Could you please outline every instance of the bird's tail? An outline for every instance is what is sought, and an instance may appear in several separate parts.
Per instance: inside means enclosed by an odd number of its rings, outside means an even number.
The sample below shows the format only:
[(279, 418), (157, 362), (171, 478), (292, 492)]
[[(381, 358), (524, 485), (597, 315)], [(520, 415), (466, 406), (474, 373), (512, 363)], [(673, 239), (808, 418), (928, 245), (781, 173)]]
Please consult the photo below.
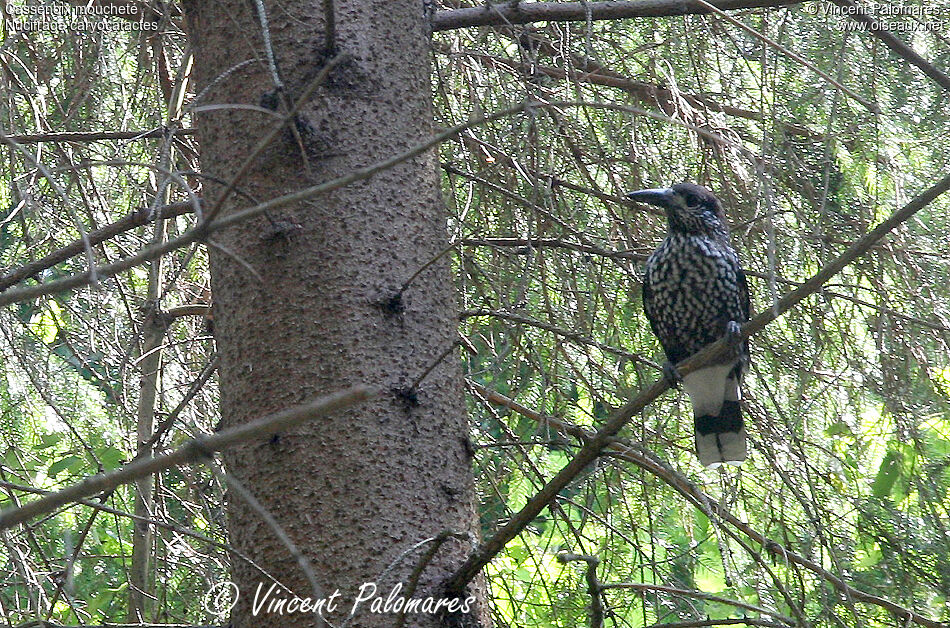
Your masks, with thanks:
[(747, 456), (746, 432), (740, 410), (740, 396), (739, 370), (734, 363), (703, 368), (684, 377), (684, 387), (689, 395), (694, 412), (695, 441), (698, 458), (704, 466), (715, 468), (724, 463), (739, 465)]
[(738, 465), (747, 457), (746, 433), (740, 411), (739, 401), (724, 401), (719, 416), (707, 415), (699, 416), (694, 418), (696, 452), (700, 461), (704, 466), (715, 468), (724, 463)]

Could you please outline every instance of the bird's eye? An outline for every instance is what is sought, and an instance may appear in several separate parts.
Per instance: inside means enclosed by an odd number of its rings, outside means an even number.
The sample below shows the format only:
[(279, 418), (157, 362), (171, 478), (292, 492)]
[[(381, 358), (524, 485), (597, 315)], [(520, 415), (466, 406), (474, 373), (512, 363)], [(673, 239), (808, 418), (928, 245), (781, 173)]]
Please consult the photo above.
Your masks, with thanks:
[(687, 207), (692, 209), (697, 208), (701, 205), (701, 201), (696, 195), (690, 194), (685, 197), (685, 202)]

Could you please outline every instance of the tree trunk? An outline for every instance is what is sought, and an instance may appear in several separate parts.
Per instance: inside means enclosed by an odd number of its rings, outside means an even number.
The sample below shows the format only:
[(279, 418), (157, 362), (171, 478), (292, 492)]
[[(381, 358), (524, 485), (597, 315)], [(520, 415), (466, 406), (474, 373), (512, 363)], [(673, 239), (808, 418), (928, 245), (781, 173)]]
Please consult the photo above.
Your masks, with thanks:
[[(338, 592), (334, 624), (349, 614), (362, 585), (373, 581), (384, 600), (398, 583), (405, 589), (428, 544), (402, 555), (419, 542), (446, 531), (469, 533), (475, 529), (473, 487), (459, 364), (452, 350), (410, 394), (404, 391), (453, 345), (458, 331), (450, 266), (441, 260), (416, 277), (400, 299), (393, 299), (405, 281), (446, 246), (446, 231), (434, 155), (430, 152), (360, 182), (211, 236), (211, 263), (223, 427), (229, 427), (355, 383), (367, 383), (384, 392), (376, 401), (225, 454), (226, 469), (246, 486), (307, 556), (325, 596)], [(212, 85), (199, 104), (236, 103), (275, 108), (283, 114), (336, 52), (345, 58), (301, 109), (296, 123), (282, 131), (263, 151), (224, 206), (224, 212), (318, 183), (405, 151), (432, 134), (427, 25), (419, 0), (340, 0), (335, 3), (335, 46), (328, 52), (323, 5), (297, 0), (264, 3), (277, 70), (285, 91), (275, 90), (255, 1), (187, 2), (187, 17), (195, 52), (198, 93)], [(276, 120), (264, 113), (225, 107), (196, 113), (204, 175), (204, 196), (212, 207), (224, 187), (212, 182), (231, 179)], [(230, 542), (301, 597), (314, 596), (302, 570), (255, 509), (231, 490), (228, 505)], [(262, 613), (250, 617), (258, 582), (265, 593), (271, 581), (248, 563), (234, 562), (233, 575), (242, 595), (232, 617), (235, 626), (315, 626), (313, 615)], [(443, 544), (423, 573), (414, 597), (441, 596), (436, 587), (471, 551), (470, 541), (451, 540)], [(350, 625), (394, 626), (394, 612), (373, 613), (367, 600)], [(408, 614), (405, 626), (439, 627), (437, 614)], [(256, 60), (211, 83), (246, 59)], [(471, 618), (454, 618), (458, 625), (473, 625)]]

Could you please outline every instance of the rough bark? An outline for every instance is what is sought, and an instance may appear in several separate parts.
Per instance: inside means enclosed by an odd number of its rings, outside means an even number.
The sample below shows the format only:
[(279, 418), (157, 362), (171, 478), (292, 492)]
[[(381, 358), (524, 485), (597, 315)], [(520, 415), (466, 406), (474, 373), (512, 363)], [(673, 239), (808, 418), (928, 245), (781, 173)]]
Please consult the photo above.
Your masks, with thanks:
[[(445, 248), (445, 219), (439, 198), (435, 154), (428, 153), (354, 185), (214, 234), (210, 251), (223, 427), (236, 425), (323, 393), (362, 383), (393, 392), (353, 410), (334, 414), (265, 442), (241, 446), (225, 454), (226, 469), (246, 486), (307, 556), (326, 596), (340, 590), (335, 623), (348, 613), (362, 583), (375, 582), (384, 598), (398, 582), (405, 586), (426, 547), (410, 553), (382, 578), (385, 568), (415, 544), (446, 531), (469, 532), (474, 529), (474, 502), (460, 368), (453, 352), (438, 364), (412, 394), (398, 395), (443, 354), (456, 338), (454, 291), (447, 263), (440, 261), (419, 275), (398, 301), (392, 299), (409, 276)], [(326, 180), (406, 150), (432, 134), (426, 25), (421, 3), (414, 0), (340, 0), (335, 3), (336, 51), (346, 57), (302, 109), (298, 121), (263, 151), (238, 187), (259, 201)], [(267, 64), (259, 20), (252, 1), (187, 2), (188, 27), (195, 47), (198, 92), (244, 59), (259, 58), (212, 86), (203, 103), (236, 103), (283, 108)], [(330, 57), (324, 38), (324, 7), (316, 1), (264, 2), (285, 99), (292, 103)], [(203, 172), (225, 181), (236, 173), (275, 118), (244, 109), (215, 109), (196, 114)], [(228, 505), (230, 541), (301, 596), (312, 595), (304, 574), (256, 511), (232, 493)], [(317, 626), (312, 615), (249, 615), (256, 584), (269, 580), (240, 562), (233, 573), (242, 595), (232, 618), (235, 626)], [(420, 578), (415, 597), (438, 596), (437, 585), (463, 561), (471, 546), (454, 538), (443, 544)], [(361, 612), (351, 626), (392, 626), (395, 614)], [(438, 616), (408, 614), (406, 626), (439, 627)], [(203, 196), (212, 207), (224, 188), (207, 183)], [(233, 198), (223, 205), (223, 216), (241, 205)]]

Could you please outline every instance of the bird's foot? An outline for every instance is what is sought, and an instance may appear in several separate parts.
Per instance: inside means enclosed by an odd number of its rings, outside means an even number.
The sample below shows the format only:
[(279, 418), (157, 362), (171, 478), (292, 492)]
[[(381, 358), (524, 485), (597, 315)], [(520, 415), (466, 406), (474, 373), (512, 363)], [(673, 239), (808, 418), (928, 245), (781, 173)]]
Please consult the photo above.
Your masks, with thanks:
[(672, 362), (666, 361), (663, 365), (662, 370), (664, 378), (671, 388), (676, 388), (683, 380), (681, 375)]
[(727, 322), (725, 336), (727, 344), (732, 347), (736, 347), (742, 339), (741, 330), (741, 325), (735, 320)]

